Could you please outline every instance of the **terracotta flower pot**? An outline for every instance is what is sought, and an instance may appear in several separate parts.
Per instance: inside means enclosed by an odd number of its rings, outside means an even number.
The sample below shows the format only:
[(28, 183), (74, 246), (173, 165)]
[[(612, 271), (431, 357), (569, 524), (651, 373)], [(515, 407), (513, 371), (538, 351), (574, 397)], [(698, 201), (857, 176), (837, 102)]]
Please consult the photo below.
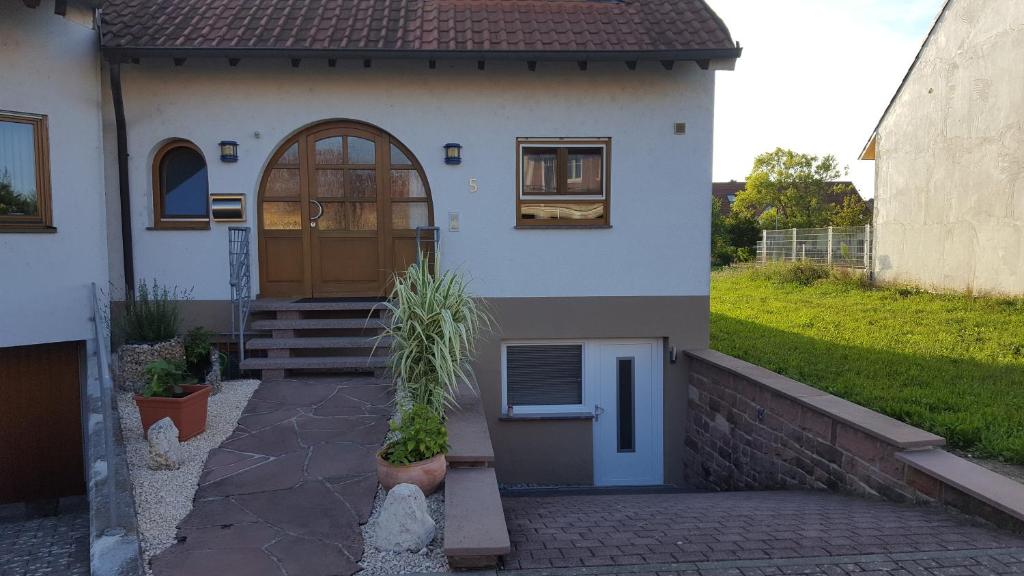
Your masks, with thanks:
[(386, 491), (399, 484), (406, 483), (413, 484), (420, 488), (425, 495), (429, 495), (435, 491), (445, 478), (447, 467), (445, 454), (439, 454), (429, 459), (406, 465), (398, 465), (392, 464), (383, 459), (378, 452), (377, 457), (377, 469), (379, 481)]
[(139, 410), (143, 427), (146, 432), (156, 422), (166, 417), (170, 417), (179, 432), (178, 437), (180, 441), (185, 441), (205, 431), (207, 416), (208, 401), (212, 388), (208, 385), (183, 385), (182, 389), (188, 394), (182, 398), (148, 397), (136, 394), (134, 398)]

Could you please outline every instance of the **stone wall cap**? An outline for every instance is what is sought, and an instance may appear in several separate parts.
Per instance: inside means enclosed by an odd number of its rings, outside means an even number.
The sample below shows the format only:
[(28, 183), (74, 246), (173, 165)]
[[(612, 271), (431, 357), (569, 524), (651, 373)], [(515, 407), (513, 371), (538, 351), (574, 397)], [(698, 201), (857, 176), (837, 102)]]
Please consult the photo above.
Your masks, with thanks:
[(446, 424), (449, 436), (449, 450), (447, 454), (447, 459), (449, 463), (454, 465), (463, 464), (491, 466), (494, 461), (494, 453), (486, 420), (478, 397), (471, 394), (463, 394), (458, 397), (458, 405), (448, 411)]
[(897, 458), (914, 468), (938, 479), (1024, 522), (1024, 485), (972, 462), (943, 450), (932, 450), (907, 451), (896, 454)]
[(753, 364), (710, 349), (686, 351), (687, 356), (707, 362), (727, 371), (753, 381), (795, 401), (894, 446), (904, 449), (912, 449), (943, 446), (946, 441), (941, 437), (892, 418)]
[(448, 557), (500, 556), (510, 553), (511, 546), (500, 495), (494, 470), (489, 468), (450, 469), (445, 484), (445, 508), (446, 520), (444, 538), (444, 549)]

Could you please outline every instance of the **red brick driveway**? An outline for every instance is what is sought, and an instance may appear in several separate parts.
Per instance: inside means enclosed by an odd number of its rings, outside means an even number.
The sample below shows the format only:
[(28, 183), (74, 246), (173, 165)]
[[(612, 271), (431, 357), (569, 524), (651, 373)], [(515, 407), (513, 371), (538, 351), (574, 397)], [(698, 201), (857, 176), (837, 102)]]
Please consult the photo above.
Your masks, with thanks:
[(511, 575), (637, 574), (667, 576), (708, 574), (746, 576), (777, 574), (891, 574), (895, 576), (941, 576), (1001, 574), (1024, 574), (1024, 537), (934, 507), (902, 505), (825, 493), (794, 492), (674, 493), (619, 495), (510, 496), (503, 499), (513, 546), (503, 571)]

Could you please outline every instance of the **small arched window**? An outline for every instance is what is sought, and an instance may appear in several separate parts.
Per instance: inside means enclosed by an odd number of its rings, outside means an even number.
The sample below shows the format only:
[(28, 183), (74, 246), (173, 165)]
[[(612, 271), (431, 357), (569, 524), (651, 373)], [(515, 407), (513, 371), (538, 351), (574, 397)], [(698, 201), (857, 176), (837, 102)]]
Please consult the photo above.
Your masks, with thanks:
[(154, 182), (154, 226), (159, 229), (209, 229), (209, 188), (206, 162), (200, 150), (190, 142), (182, 140), (176, 140), (163, 145), (155, 155), (153, 168)]

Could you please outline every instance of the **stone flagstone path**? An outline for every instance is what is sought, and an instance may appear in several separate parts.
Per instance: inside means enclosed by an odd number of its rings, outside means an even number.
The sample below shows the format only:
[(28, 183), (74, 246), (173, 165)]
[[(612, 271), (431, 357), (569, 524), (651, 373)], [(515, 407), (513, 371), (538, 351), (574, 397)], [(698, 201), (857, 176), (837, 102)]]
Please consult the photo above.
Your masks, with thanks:
[(356, 572), (364, 548), (359, 525), (369, 518), (376, 491), (375, 454), (386, 433), (392, 395), (388, 381), (369, 377), (355, 376), (272, 380), (263, 382), (253, 395), (232, 435), (209, 455), (191, 511), (178, 528), (178, 542), (155, 557), (151, 565), (155, 576), (224, 576), (231, 573), (252, 576), (347, 576)]

